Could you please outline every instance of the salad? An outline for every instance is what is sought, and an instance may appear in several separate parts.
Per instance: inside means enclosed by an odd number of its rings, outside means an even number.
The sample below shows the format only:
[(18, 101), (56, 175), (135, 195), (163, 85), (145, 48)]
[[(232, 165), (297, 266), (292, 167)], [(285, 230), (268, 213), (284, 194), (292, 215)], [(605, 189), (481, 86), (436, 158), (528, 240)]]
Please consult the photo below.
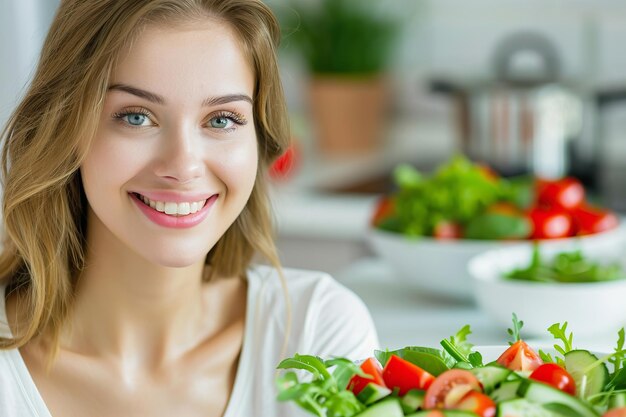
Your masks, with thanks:
[[(522, 324), (513, 313), (513, 328), (508, 331), (513, 340), (495, 361), (486, 363), (482, 356), (467, 339), (471, 331), (467, 324), (453, 336), (440, 342), (443, 349), (411, 346), (393, 351), (378, 351), (358, 365), (347, 359), (338, 357), (326, 360), (311, 355), (296, 355), (281, 362), (277, 368), (287, 370), (277, 379), (278, 401), (293, 401), (313, 415), (321, 417), (598, 417), (626, 417), (626, 364), (625, 335), (623, 327), (618, 333), (618, 341), (612, 353), (601, 355), (573, 347), (573, 335), (567, 332), (567, 323), (551, 325), (548, 330), (556, 340), (553, 352), (535, 351), (520, 338)], [(300, 381), (296, 371), (303, 372), (309, 376)]]
[(577, 250), (558, 253), (555, 257), (548, 261), (542, 258), (540, 253), (539, 244), (535, 243), (533, 246), (533, 252), (530, 264), (526, 267), (513, 270), (504, 275), (505, 279), (529, 281), (552, 283), (572, 283), (595, 282), (611, 281), (625, 278), (624, 273), (620, 264), (616, 262), (605, 264), (591, 260), (585, 256), (581, 250)]
[(377, 228), (410, 236), (427, 236), (443, 239), (542, 239), (561, 238), (599, 233), (616, 227), (619, 222), (614, 212), (591, 205), (586, 199), (584, 186), (576, 179), (571, 177), (554, 180), (529, 177), (505, 178), (499, 176), (487, 166), (473, 163), (463, 156), (456, 156), (440, 167), (430, 176), (425, 176), (410, 165), (399, 165), (393, 173), (397, 191), (380, 199), (372, 218), (372, 225)]

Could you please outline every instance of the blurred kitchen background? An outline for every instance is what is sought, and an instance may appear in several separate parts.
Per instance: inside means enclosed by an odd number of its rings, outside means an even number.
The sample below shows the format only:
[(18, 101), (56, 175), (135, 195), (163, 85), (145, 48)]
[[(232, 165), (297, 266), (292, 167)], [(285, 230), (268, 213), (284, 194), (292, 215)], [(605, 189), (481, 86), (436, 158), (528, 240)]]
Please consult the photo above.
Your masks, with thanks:
[[(281, 70), (292, 121), (295, 149), (292, 169), (275, 175), (275, 202), (279, 231), (279, 246), (286, 265), (319, 269), (338, 274), (355, 260), (371, 254), (365, 238), (373, 205), (379, 195), (392, 189), (391, 172), (399, 163), (410, 163), (426, 173), (458, 152), (489, 164), (506, 176), (529, 172), (550, 176), (572, 174), (582, 179), (597, 201), (618, 211), (626, 211), (626, 26), (626, 3), (622, 0), (344, 0), (273, 0), (268, 2), (283, 22), (283, 43), (280, 50)], [(38, 52), (59, 0), (0, 0), (0, 124), (5, 122), (33, 72)], [(322, 8), (328, 8), (336, 22), (310, 18)], [(324, 63), (323, 50), (336, 47), (335, 59)]]

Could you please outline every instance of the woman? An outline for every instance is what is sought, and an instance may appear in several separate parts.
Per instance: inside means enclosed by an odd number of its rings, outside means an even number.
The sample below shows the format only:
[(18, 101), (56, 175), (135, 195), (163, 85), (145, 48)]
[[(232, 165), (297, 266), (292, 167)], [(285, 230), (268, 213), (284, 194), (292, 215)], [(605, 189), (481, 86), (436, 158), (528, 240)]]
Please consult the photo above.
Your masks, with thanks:
[[(297, 416), (299, 411), (276, 403), (274, 387), (275, 368), (281, 359), (299, 352), (364, 358), (377, 346), (370, 317), (360, 300), (324, 274), (280, 269), (271, 235), (270, 213), (264, 184), (267, 167), (285, 148), (288, 141), (287, 118), (275, 55), (280, 30), (270, 10), (258, 0), (63, 0), (47, 37), (32, 85), (6, 126), (2, 156), (4, 195), (3, 214), (5, 237), (0, 262), (0, 347), (0, 416)], [(273, 267), (250, 265), (255, 253), (267, 258)]]

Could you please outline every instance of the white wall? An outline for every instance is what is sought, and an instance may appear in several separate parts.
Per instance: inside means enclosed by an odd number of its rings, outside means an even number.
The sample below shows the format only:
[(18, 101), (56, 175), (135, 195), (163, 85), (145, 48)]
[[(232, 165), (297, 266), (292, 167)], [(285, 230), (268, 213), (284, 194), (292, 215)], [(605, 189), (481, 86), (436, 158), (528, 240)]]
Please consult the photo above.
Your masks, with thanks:
[(58, 0), (0, 0), (0, 125), (3, 126), (25, 88), (35, 67), (36, 61), (44, 38), (54, 12), (58, 4)]

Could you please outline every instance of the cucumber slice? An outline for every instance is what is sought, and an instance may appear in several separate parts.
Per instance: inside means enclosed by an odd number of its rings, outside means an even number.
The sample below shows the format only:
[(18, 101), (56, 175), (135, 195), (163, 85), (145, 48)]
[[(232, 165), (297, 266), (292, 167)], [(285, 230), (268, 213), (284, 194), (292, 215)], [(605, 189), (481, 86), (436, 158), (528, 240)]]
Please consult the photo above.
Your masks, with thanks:
[(520, 385), (517, 391), (518, 395), (525, 398), (529, 401), (535, 403), (540, 404), (545, 408), (559, 415), (560, 414), (569, 417), (598, 417), (596, 411), (588, 405), (584, 403), (579, 399), (544, 383), (527, 380), (523, 380)]
[(391, 390), (387, 388), (374, 383), (369, 382), (357, 395), (357, 399), (365, 405), (370, 405), (391, 394)]
[(609, 401), (608, 403), (609, 409), (615, 408), (626, 407), (626, 392), (615, 392), (609, 397)]
[[(426, 410), (422, 411), (405, 416), (406, 417), (478, 417), (478, 415), (472, 412), (467, 411), (455, 410)], [(383, 415), (378, 417), (384, 417)]]
[(498, 404), (497, 417), (568, 417), (561, 414), (557, 414), (543, 407), (542, 405), (530, 402), (522, 398), (502, 402)]
[(470, 370), (481, 383), (486, 394), (490, 394), (493, 390), (501, 385), (508, 378), (512, 371), (507, 368), (499, 366), (495, 366), (487, 366), (475, 368)]
[(604, 363), (600, 363), (585, 372), (590, 365), (597, 363), (598, 359), (595, 355), (586, 350), (572, 350), (564, 355), (565, 364), (565, 368), (573, 378), (576, 385), (577, 395), (583, 399), (601, 392), (608, 382), (609, 376), (608, 369)]
[(517, 392), (521, 384), (521, 379), (518, 379), (510, 381), (506, 381), (501, 384), (499, 388), (495, 389), (489, 396), (497, 403), (502, 401), (506, 401), (518, 398)]
[(404, 414), (400, 405), (400, 401), (395, 398), (389, 398), (377, 403), (363, 411), (354, 417), (404, 417)]
[(416, 389), (412, 389), (403, 396), (401, 400), (401, 405), (403, 409), (404, 413), (410, 413), (416, 411), (423, 406), (425, 394), (425, 391)]

